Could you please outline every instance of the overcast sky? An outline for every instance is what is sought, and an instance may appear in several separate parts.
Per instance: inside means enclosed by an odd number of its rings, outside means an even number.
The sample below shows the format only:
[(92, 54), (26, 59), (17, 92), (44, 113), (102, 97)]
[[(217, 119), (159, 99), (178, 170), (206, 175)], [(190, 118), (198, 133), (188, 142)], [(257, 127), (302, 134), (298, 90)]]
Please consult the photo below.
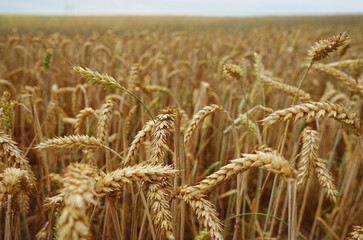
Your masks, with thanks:
[(187, 15), (210, 16), (255, 16), (278, 15), (320, 15), (343, 14), (363, 14), (363, 0), (0, 0), (0, 14), (54, 15)]

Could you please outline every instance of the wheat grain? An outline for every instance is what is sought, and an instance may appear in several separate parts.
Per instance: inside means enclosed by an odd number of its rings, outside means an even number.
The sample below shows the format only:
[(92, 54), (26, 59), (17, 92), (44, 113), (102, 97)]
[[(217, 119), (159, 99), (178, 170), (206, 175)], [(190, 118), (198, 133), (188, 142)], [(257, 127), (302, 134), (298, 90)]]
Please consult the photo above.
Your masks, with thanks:
[(363, 240), (363, 225), (359, 226), (353, 226), (353, 231), (349, 233), (349, 237), (348, 235), (347, 240)]

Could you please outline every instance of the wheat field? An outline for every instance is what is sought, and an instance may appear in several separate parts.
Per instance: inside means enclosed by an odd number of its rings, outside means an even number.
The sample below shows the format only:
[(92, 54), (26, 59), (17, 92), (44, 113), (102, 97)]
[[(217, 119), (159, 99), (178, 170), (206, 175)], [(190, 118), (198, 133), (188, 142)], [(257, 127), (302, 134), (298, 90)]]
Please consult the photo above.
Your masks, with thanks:
[(294, 239), (363, 239), (363, 153), (361, 120), (363, 115), (363, 16), (246, 18), (148, 17), (56, 17), (0, 16), (0, 92), (1, 96), (0, 145), (0, 240), (21, 239), (58, 240), (81, 239)]

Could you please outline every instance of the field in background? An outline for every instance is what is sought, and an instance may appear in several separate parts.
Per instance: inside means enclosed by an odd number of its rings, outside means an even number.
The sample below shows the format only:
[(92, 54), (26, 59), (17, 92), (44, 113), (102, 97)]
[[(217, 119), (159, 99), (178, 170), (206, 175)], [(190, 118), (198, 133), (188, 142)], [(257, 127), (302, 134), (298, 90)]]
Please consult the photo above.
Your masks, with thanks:
[[(0, 16), (0, 93), (2, 100), (0, 143), (2, 160), (0, 164), (0, 239), (71, 239), (69, 234), (75, 234), (82, 239), (163, 239), (172, 232), (176, 239), (219, 239), (288, 239), (345, 239), (355, 226), (363, 224), (363, 189), (361, 128), (355, 123), (363, 117), (363, 16), (232, 18), (166, 17), (59, 17)], [(312, 108), (299, 120), (290, 122), (285, 141), (283, 137), (287, 119), (297, 113), (287, 111), (277, 123), (264, 128), (261, 121), (273, 112), (291, 106), (298, 84), (306, 69), (308, 61), (307, 52), (318, 41), (347, 31), (351, 40), (328, 57), (314, 63), (303, 83), (297, 104), (329, 101), (332, 105), (324, 105), (324, 113)], [(325, 180), (324, 188), (318, 171), (312, 173), (305, 186), (298, 190), (295, 184), (304, 155), (301, 132), (308, 127), (318, 132), (309, 148), (317, 156), (320, 168), (333, 181)], [(85, 67), (114, 78), (116, 89), (103, 88), (89, 82), (74, 70), (74, 66)], [(182, 191), (207, 177), (209, 189), (196, 197)], [(140, 103), (116, 84), (129, 90), (143, 102), (156, 120), (155, 125)], [(234, 159), (242, 159), (243, 163), (221, 172), (217, 171)], [(336, 188), (338, 192), (336, 203), (329, 194)], [(56, 137), (65, 137), (54, 143), (45, 142)], [(14, 122), (3, 116), (12, 116), (10, 109), (14, 111)], [(88, 71), (88, 76), (97, 82), (97, 76)], [(180, 170), (177, 177), (172, 169)], [(72, 139), (66, 137), (79, 135)]]

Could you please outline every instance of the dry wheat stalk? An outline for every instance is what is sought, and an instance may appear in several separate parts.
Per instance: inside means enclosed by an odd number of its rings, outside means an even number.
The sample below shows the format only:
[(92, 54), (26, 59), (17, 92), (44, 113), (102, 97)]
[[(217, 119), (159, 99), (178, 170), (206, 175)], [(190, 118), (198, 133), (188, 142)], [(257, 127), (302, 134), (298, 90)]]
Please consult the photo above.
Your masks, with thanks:
[(76, 121), (74, 127), (75, 136), (76, 135), (80, 135), (82, 134), (82, 130), (86, 117), (91, 116), (95, 116), (97, 119), (97, 115), (94, 110), (94, 109), (88, 107), (83, 109), (76, 115)]
[[(273, 87), (286, 93), (287, 93), (293, 97), (296, 95), (298, 88), (295, 87), (290, 85), (285, 84), (281, 82), (276, 81), (269, 77), (263, 74), (261, 74), (260, 77), (261, 80), (268, 85)], [(310, 100), (310, 94), (307, 93), (301, 89), (298, 92), (298, 98), (302, 100)]]
[(124, 161), (125, 166), (129, 165), (136, 155), (137, 150), (138, 151), (141, 141), (143, 141), (151, 132), (153, 128), (154, 124), (154, 122), (153, 121), (150, 121), (146, 122), (142, 129), (138, 132), (130, 146), (128, 153)]
[(348, 86), (349, 89), (356, 92), (363, 92), (363, 86), (359, 85), (356, 80), (342, 71), (330, 66), (322, 64), (314, 64), (313, 67), (316, 70), (318, 70), (329, 74), (335, 77)]
[(3, 173), (0, 174), (0, 205), (3, 201), (7, 205), (8, 196), (10, 195), (12, 199), (11, 209), (17, 212), (21, 212), (23, 210), (27, 212), (29, 205), (29, 195), (30, 191), (34, 188), (34, 184), (31, 181), (29, 177), (30, 173), (26, 170), (22, 170), (18, 168), (10, 167), (5, 169)]
[(188, 126), (184, 136), (184, 146), (188, 146), (188, 144), (190, 140), (192, 135), (196, 128), (204, 119), (206, 117), (214, 112), (223, 111), (224, 109), (223, 107), (215, 104), (210, 105), (212, 106), (206, 106), (195, 114), (192, 119)]
[(302, 188), (307, 182), (307, 181), (311, 174), (314, 166), (314, 161), (317, 161), (317, 152), (319, 148), (320, 141), (319, 140), (319, 135), (317, 131), (313, 130), (309, 127), (306, 127), (302, 132), (301, 134), (302, 138), (302, 143), (303, 145), (301, 151), (301, 159), (300, 159), (298, 172), (297, 179), (297, 184), (298, 188)]
[(332, 174), (327, 168), (324, 160), (319, 158), (318, 157), (314, 163), (314, 168), (317, 175), (319, 181), (321, 185), (325, 190), (328, 197), (333, 203), (336, 203), (336, 199), (338, 194), (338, 192), (334, 183), (334, 180)]
[(221, 223), (218, 218), (218, 214), (215, 208), (212, 203), (202, 197), (202, 195), (198, 196), (192, 196), (181, 191), (179, 192), (175, 192), (175, 197), (183, 200), (191, 206), (196, 214), (198, 219), (210, 233), (210, 238), (219, 240), (223, 239), (223, 228)]
[(230, 163), (224, 166), (217, 171), (206, 177), (206, 178), (195, 185), (191, 186), (181, 186), (180, 191), (184, 193), (193, 194), (191, 195), (201, 194), (209, 191), (236, 175), (242, 172), (252, 168), (261, 168), (283, 176), (286, 179), (290, 178), (290, 169), (289, 162), (282, 157), (282, 156), (275, 153), (266, 153), (257, 151), (256, 154), (243, 154), (241, 158), (235, 159), (230, 161)]
[(66, 150), (73, 149), (85, 149), (83, 150), (92, 149), (96, 149), (102, 147), (107, 148), (100, 140), (92, 136), (80, 135), (70, 135), (72, 136), (59, 137), (51, 139), (46, 140), (45, 142), (39, 143), (36, 147), (36, 149), (42, 150), (59, 149), (57, 150), (68, 149)]
[(102, 143), (106, 143), (106, 139), (108, 136), (109, 127), (110, 123), (111, 116), (114, 104), (112, 100), (108, 100), (102, 105), (101, 112), (99, 115), (97, 130), (97, 137)]
[(332, 118), (340, 122), (345, 124), (353, 129), (356, 135), (360, 135), (360, 121), (358, 117), (347, 108), (342, 105), (338, 104), (334, 104), (329, 102), (310, 102), (308, 103), (304, 103), (287, 108), (280, 110), (274, 112), (262, 120), (264, 126), (268, 126), (276, 123), (281, 121), (285, 121), (289, 119), (293, 119), (296, 121), (302, 118), (307, 118), (308, 120), (312, 118), (319, 119), (322, 117)]
[(343, 33), (339, 33), (338, 35), (330, 37), (331, 38), (320, 40), (321, 41), (315, 43), (315, 46), (311, 48), (308, 52), (308, 55), (310, 62), (314, 62), (322, 59), (328, 56), (329, 54), (330, 53), (334, 51), (339, 47), (347, 43), (347, 42), (350, 38), (346, 31)]
[(363, 240), (363, 225), (359, 226), (353, 226), (353, 231), (349, 233), (349, 237), (348, 235), (347, 240)]
[(79, 239), (79, 240), (92, 238), (86, 213), (89, 204), (96, 204), (94, 199), (95, 193), (94, 186), (96, 181), (95, 178), (97, 176), (95, 167), (87, 164), (70, 164), (67, 168), (64, 178), (62, 193), (64, 194), (64, 206), (61, 212), (58, 224), (59, 224), (59, 240)]
[(120, 189), (124, 184), (134, 182), (134, 181), (147, 182), (161, 181), (165, 178), (173, 178), (177, 176), (178, 171), (173, 169), (171, 166), (153, 165), (139, 164), (133, 166), (124, 168), (120, 168), (109, 173), (101, 177), (97, 182), (95, 187), (97, 194), (101, 196), (107, 194), (111, 194), (120, 190)]

